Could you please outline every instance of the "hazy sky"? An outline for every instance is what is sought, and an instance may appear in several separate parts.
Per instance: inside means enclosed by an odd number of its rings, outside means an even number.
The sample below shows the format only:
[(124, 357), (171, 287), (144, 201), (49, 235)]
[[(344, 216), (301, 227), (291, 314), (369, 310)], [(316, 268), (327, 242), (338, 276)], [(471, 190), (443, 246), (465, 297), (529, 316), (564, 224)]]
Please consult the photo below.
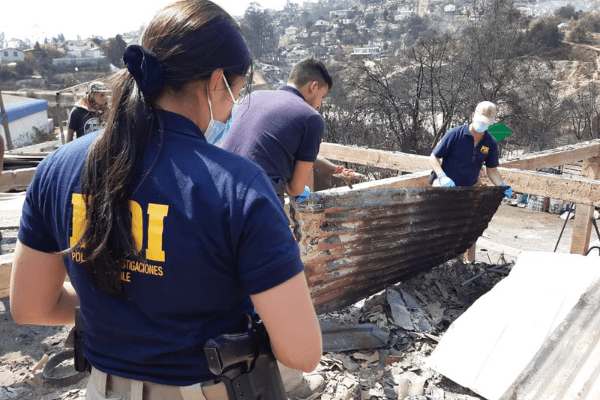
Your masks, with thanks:
[[(45, 37), (51, 39), (61, 33), (68, 39), (77, 39), (78, 34), (82, 39), (95, 35), (106, 38), (113, 37), (118, 34), (138, 29), (142, 25), (148, 23), (155, 12), (174, 0), (54, 0), (0, 0), (0, 32), (4, 32), (6, 39), (17, 38), (43, 42)], [(214, 0), (231, 14), (241, 17), (252, 0)], [(256, 0), (262, 7), (281, 10), (285, 4), (287, 0)]]

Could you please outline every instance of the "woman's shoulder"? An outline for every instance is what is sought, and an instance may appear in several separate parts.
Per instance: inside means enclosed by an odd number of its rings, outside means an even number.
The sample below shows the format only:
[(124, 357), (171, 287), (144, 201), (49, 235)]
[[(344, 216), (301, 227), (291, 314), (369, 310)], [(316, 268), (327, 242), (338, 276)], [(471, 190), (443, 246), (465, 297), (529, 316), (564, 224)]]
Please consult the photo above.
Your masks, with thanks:
[(78, 160), (84, 161), (86, 157), (90, 147), (95, 139), (101, 131), (88, 134), (74, 140), (59, 147), (55, 150), (47, 155), (37, 168), (40, 169), (47, 168), (51, 165), (58, 167), (65, 167), (63, 168), (73, 169)]

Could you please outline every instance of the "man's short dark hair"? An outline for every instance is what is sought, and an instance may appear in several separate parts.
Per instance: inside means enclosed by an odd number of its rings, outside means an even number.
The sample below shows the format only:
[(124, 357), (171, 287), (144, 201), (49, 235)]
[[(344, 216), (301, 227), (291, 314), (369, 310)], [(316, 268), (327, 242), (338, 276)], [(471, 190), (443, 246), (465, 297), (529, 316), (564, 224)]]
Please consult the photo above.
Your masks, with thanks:
[(294, 84), (297, 88), (301, 88), (309, 82), (318, 81), (320, 87), (323, 83), (328, 85), (329, 89), (331, 89), (333, 85), (333, 81), (324, 63), (312, 57), (309, 57), (301, 61), (294, 66), (290, 74), (288, 81)]

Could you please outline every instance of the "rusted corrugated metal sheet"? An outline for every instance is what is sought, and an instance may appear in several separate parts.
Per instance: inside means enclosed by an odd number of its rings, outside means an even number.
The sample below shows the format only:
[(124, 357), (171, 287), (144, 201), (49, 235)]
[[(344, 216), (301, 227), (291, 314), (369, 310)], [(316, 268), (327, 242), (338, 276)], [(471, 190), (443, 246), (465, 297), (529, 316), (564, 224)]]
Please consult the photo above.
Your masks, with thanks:
[(565, 319), (547, 338), (534, 358), (499, 400), (530, 400), (549, 399), (572, 400), (593, 400), (600, 399), (600, 326), (600, 280), (596, 280), (571, 310)]
[(470, 187), (452, 188), (411, 187), (379, 189), (329, 190), (314, 193), (308, 201), (298, 204), (291, 202), (289, 214), (293, 222), (314, 304), (319, 313), (342, 308), (415, 274), (435, 267), (465, 252), (485, 230), (503, 198), (503, 189), (498, 187)]

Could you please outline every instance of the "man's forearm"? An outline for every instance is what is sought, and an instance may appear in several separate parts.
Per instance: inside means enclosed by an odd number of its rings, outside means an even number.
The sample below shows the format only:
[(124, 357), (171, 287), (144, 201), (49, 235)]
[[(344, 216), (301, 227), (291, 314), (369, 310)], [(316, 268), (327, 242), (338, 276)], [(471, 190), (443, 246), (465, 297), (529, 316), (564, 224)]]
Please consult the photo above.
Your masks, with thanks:
[(432, 152), (432, 154), (429, 159), (429, 162), (434, 172), (438, 175), (439, 175), (444, 172), (443, 171), (440, 160), (441, 159), (437, 158)]
[(67, 132), (65, 143), (67, 143), (73, 140), (75, 131), (69, 128)]
[(503, 184), (504, 183), (502, 178), (500, 174), (496, 168), (486, 168), (487, 175), (490, 180), (495, 186), (499, 186)]
[(314, 169), (332, 173), (335, 171), (338, 166), (334, 164), (328, 160), (323, 157), (318, 155), (314, 163)]

